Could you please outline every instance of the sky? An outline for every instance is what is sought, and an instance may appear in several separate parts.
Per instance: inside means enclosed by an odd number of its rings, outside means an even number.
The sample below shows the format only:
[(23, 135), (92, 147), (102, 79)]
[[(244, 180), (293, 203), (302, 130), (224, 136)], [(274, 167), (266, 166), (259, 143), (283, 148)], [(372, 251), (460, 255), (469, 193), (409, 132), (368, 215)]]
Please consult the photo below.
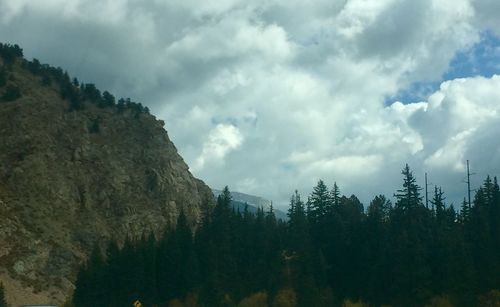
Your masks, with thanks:
[(27, 58), (62, 67), (72, 76), (122, 97), (129, 97), (148, 106), (157, 118), (165, 120), (165, 129), (194, 174), (215, 189), (228, 185), (233, 190), (266, 197), (283, 209), (296, 188), (305, 198), (320, 178), (330, 186), (336, 181), (344, 195), (356, 194), (366, 205), (377, 193), (391, 197), (402, 184), (401, 168), (408, 162), (421, 187), (427, 171), (431, 191), (435, 185), (442, 186), (449, 203), (459, 204), (466, 194), (465, 173), (466, 160), (470, 160), (472, 188), (476, 189), (487, 175), (500, 176), (500, 1), (496, 0), (287, 0), (182, 0), (0, 0), (0, 41), (20, 44)]

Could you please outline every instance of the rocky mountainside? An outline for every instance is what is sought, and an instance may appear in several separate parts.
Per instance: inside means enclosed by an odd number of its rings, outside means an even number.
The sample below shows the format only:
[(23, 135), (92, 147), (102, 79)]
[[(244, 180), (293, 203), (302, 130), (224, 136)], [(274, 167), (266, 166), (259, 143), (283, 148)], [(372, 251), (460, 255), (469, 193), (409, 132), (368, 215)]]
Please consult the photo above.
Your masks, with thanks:
[(158, 234), (170, 223), (174, 223), (178, 214), (183, 209), (192, 225), (199, 221), (203, 206), (209, 206), (214, 202), (211, 190), (200, 180), (194, 178), (165, 131), (164, 123), (129, 101), (116, 104), (109, 94), (103, 95), (92, 86), (79, 85), (76, 80), (71, 82), (63, 71), (22, 59), (22, 50), (3, 45), (0, 61), (0, 280), (4, 283), (8, 300), (13, 304), (61, 304), (72, 291), (77, 268), (88, 256), (95, 242), (103, 244), (111, 238), (122, 240), (127, 236), (135, 238), (152, 231)]

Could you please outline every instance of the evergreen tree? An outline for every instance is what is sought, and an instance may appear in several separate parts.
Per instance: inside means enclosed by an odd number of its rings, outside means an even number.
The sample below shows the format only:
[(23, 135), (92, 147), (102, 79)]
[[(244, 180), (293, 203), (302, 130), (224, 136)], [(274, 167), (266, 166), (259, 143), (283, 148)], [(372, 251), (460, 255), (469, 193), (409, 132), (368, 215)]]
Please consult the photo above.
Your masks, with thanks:
[(393, 195), (397, 198), (396, 204), (396, 208), (408, 212), (420, 205), (421, 205), (422, 198), (420, 195), (421, 188), (416, 184), (416, 180), (413, 175), (407, 163), (401, 173), (404, 177), (403, 188), (399, 190)]
[(106, 251), (106, 286), (107, 284), (106, 290), (108, 298), (106, 303), (111, 307), (120, 307), (120, 303), (121, 287), (123, 285), (122, 278), (123, 270), (127, 269), (122, 267), (121, 266), (121, 252), (116, 241), (112, 239), (108, 244)]
[(137, 252), (140, 260), (140, 265), (142, 270), (137, 278), (141, 278), (141, 287), (139, 290), (141, 299), (141, 303), (146, 306), (150, 306), (158, 301), (158, 297), (156, 281), (156, 263), (157, 261), (156, 256), (156, 240), (154, 235), (155, 234), (151, 233), (147, 236), (143, 235), (140, 242)]
[(444, 193), (443, 194), (442, 189), (435, 186), (433, 199), (431, 201), (432, 204), (435, 209), (437, 221), (440, 223), (442, 222), (445, 216), (445, 206), (444, 202), (445, 198), (443, 197)]
[(156, 270), (156, 279), (158, 298), (159, 302), (166, 302), (174, 297), (174, 289), (175, 287), (173, 279), (177, 278), (175, 270), (177, 266), (174, 262), (177, 258), (176, 256), (178, 252), (176, 242), (173, 234), (171, 233), (174, 231), (167, 226), (164, 230), (162, 237), (158, 244)]
[(193, 242), (193, 235), (185, 214), (181, 210), (178, 220), (175, 232), (176, 240), (178, 244), (180, 259), (176, 264), (180, 269), (179, 279), (177, 281), (180, 292), (180, 297), (184, 296), (198, 286), (199, 278), (199, 268), (198, 260), (195, 253)]
[[(227, 185), (218, 197), (216, 205), (213, 212), (210, 229), (210, 233), (214, 250), (214, 266), (212, 269), (213, 287), (230, 292), (237, 284), (237, 273), (236, 260), (234, 256), (234, 249), (232, 248), (233, 238), (232, 221), (233, 213), (231, 207), (232, 197)], [(212, 299), (220, 303), (223, 298), (222, 292)]]
[(331, 203), (330, 200), (331, 200), (329, 192), (327, 187), (323, 181), (319, 180), (317, 184), (313, 189), (309, 201), (311, 207), (311, 211), (310, 213), (313, 223), (319, 223), (327, 213)]
[(299, 306), (313, 306), (315, 300), (318, 296), (318, 292), (314, 275), (315, 271), (314, 262), (319, 260), (314, 258), (312, 241), (309, 230), (308, 220), (305, 213), (304, 203), (301, 200), (299, 193), (296, 190), (291, 199), (291, 206), (295, 210), (290, 214), (289, 225), (289, 238), (287, 248), (283, 255), (286, 269), (285, 277), (289, 284), (296, 289), (299, 295)]
[(0, 307), (6, 307), (8, 306), (5, 298), (4, 287), (2, 283), (0, 283)]
[(115, 97), (107, 91), (104, 91), (102, 97), (102, 102), (98, 105), (101, 107), (111, 107), (115, 105)]
[(465, 224), (466, 223), (469, 221), (470, 214), (470, 210), (469, 205), (465, 198), (464, 196), (464, 198), (461, 206), (460, 215), (460, 221)]
[(392, 281), (389, 294), (397, 305), (404, 305), (421, 304), (431, 296), (431, 273), (429, 247), (429, 242), (432, 242), (432, 232), (431, 213), (422, 205), (420, 193), (421, 188), (417, 185), (414, 177), (407, 163), (402, 172), (403, 178), (403, 188), (397, 191), (395, 208), (391, 212), (390, 234), (393, 248), (391, 248), (389, 257), (393, 258), (395, 262), (391, 268), (391, 275)]
[[(292, 301), (301, 306), (336, 306), (346, 299), (365, 301), (371, 305), (423, 306), (434, 297), (448, 296), (459, 306), (475, 306), (478, 295), (498, 286), (500, 257), (498, 238), (498, 211), (500, 192), (496, 178), (487, 178), (474, 197), (474, 204), (470, 211), (462, 210), (458, 217), (453, 207), (444, 205), (444, 192), (436, 186), (432, 201), (437, 209), (435, 214), (421, 203), (418, 187), (408, 167), (403, 170), (403, 188), (399, 190), (395, 208), (383, 195), (375, 196), (365, 212), (357, 196), (340, 196), (337, 185), (327, 194), (333, 211), (326, 211), (311, 223), (308, 214), (313, 215), (325, 189), (316, 187), (310, 198), (308, 211), (297, 191), (291, 196), (287, 222), (276, 221), (273, 206), (267, 211), (260, 207), (255, 214), (250, 213), (247, 206), (242, 213), (231, 208), (231, 194), (226, 186), (212, 211), (208, 206), (193, 238), (192, 227), (183, 211), (179, 216), (175, 228), (168, 227), (158, 243), (153, 235), (145, 236), (136, 243), (127, 238), (121, 250), (115, 242), (108, 244), (106, 262), (101, 257), (97, 247), (78, 274), (74, 297), (75, 307), (83, 307), (96, 305), (114, 307), (130, 305), (131, 300), (139, 299), (146, 305), (158, 304), (163, 307), (169, 302), (189, 304), (184, 297), (199, 297), (199, 304), (205, 306), (230, 306), (256, 293), (267, 293), (270, 301), (277, 302), (283, 293), (294, 293)], [(334, 190), (338, 193), (338, 204), (335, 203)], [(312, 235), (315, 229), (324, 231)]]
[(335, 181), (332, 189), (330, 193), (332, 207), (338, 207), (340, 204), (340, 190), (336, 182)]
[(91, 288), (89, 279), (89, 272), (87, 266), (83, 265), (80, 269), (77, 275), (75, 283), (75, 289), (73, 295), (73, 304), (77, 307), (84, 307), (91, 306), (89, 295)]
[(366, 299), (376, 305), (380, 305), (387, 302), (388, 295), (386, 286), (392, 282), (387, 274), (390, 270), (392, 263), (388, 252), (391, 247), (389, 239), (389, 219), (391, 207), (391, 202), (383, 195), (377, 195), (370, 203), (367, 210), (367, 215), (363, 229), (365, 241), (360, 247), (361, 253), (364, 258), (359, 264), (361, 266), (360, 287), (365, 288), (365, 293)]
[(23, 49), (22, 49), (16, 44), (13, 45), (0, 43), (0, 55), (3, 59), (6, 65), (10, 66), (14, 63), (16, 59), (24, 57), (23, 56)]
[(16, 100), (21, 97), (21, 92), (19, 88), (19, 87), (12, 85), (8, 85), (3, 95), (2, 96), (2, 100), (7, 102)]
[(0, 69), (0, 88), (6, 85), (7, 83), (7, 73), (3, 67), (1, 68)]
[(106, 281), (105, 275), (106, 273), (102, 254), (98, 244), (96, 244), (93, 249), (85, 269), (77, 277), (76, 286), (79, 292), (75, 291), (75, 300), (74, 302), (77, 307), (82, 306), (82, 307), (91, 306), (95, 304), (103, 305), (107, 299), (107, 295), (105, 291), (107, 286), (104, 282)]

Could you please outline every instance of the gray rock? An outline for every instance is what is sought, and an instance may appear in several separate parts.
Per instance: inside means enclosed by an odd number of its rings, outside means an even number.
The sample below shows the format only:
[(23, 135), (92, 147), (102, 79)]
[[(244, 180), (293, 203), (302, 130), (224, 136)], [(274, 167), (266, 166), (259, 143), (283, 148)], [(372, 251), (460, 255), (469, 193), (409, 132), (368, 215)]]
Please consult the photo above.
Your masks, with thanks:
[[(61, 304), (61, 297), (70, 295), (79, 265), (86, 261), (95, 242), (104, 247), (109, 239), (123, 241), (126, 236), (138, 238), (144, 233), (153, 232), (159, 235), (167, 224), (174, 225), (180, 210), (185, 210), (189, 222), (194, 226), (201, 218), (202, 206), (211, 206), (214, 200), (210, 189), (200, 180), (193, 177), (163, 128), (164, 123), (147, 114), (136, 116), (130, 112), (119, 113), (113, 108), (100, 108), (86, 101), (84, 110), (68, 112), (68, 102), (61, 99), (57, 87), (41, 87), (39, 77), (34, 76), (19, 66), (14, 66), (15, 84), (20, 87), (24, 96), (16, 101), (0, 104), (0, 242), (0, 270), (7, 272), (11, 278), (21, 281), (27, 292), (35, 290), (54, 293), (52, 299)], [(98, 118), (101, 129), (91, 134), (87, 124)]]

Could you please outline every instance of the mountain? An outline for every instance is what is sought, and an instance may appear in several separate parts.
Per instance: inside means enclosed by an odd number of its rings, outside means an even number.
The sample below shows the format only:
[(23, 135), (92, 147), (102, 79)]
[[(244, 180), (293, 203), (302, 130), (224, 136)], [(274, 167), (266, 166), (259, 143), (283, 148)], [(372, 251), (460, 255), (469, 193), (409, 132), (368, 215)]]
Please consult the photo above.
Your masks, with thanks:
[[(247, 194), (238, 192), (231, 192), (232, 200), (232, 207), (241, 212), (246, 208), (244, 207), (248, 205), (249, 212), (256, 213), (258, 209), (263, 207), (264, 211), (269, 211), (272, 201), (266, 199), (261, 197)], [(274, 213), (277, 219), (286, 220), (288, 218), (286, 213), (273, 207)], [(222, 192), (221, 190), (211, 189), (215, 197), (218, 197)]]
[(0, 44), (0, 280), (4, 284), (8, 302), (13, 305), (51, 303), (60, 305), (73, 290), (77, 269), (86, 260), (95, 243), (105, 247), (105, 242), (113, 238), (121, 242), (127, 237), (136, 238), (151, 232), (159, 235), (167, 225), (173, 225), (182, 209), (192, 226), (200, 219), (203, 206), (213, 206), (213, 196), (211, 190), (201, 180), (194, 178), (164, 128), (164, 122), (153, 117), (141, 104), (126, 100), (117, 101), (109, 92), (102, 93), (91, 84), (82, 84), (70, 78), (62, 69), (40, 64), (37, 60), (29, 61), (22, 58), (22, 49), (17, 46)]

